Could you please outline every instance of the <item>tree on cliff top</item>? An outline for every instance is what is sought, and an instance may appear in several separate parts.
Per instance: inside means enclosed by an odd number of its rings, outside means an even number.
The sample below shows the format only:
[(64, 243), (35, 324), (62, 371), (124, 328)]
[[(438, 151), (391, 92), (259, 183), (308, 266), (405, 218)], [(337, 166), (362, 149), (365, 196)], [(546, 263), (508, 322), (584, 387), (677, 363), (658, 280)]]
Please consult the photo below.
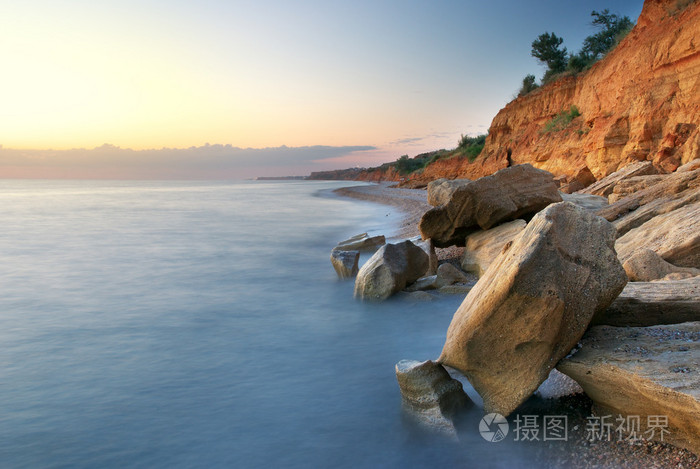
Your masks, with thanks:
[(552, 76), (562, 72), (566, 69), (567, 63), (567, 48), (559, 48), (563, 42), (563, 38), (557, 36), (553, 33), (549, 33), (545, 32), (539, 36), (532, 44), (531, 55), (547, 66), (548, 68), (542, 80), (544, 83)]
[(620, 17), (615, 14), (611, 14), (607, 8), (600, 12), (592, 11), (591, 16), (594, 18), (592, 24), (600, 28), (598, 33), (588, 36), (584, 41), (583, 46), (581, 51), (587, 54), (595, 61), (601, 58), (618, 43), (622, 36), (626, 35), (633, 28), (633, 23), (630, 18), (626, 16)]

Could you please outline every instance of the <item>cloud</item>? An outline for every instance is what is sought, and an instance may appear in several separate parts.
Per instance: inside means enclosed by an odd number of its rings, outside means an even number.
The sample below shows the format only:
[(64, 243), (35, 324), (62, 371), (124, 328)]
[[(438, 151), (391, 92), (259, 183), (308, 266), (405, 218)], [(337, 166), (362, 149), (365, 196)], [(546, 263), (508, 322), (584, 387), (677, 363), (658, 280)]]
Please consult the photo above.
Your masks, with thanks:
[(258, 175), (287, 175), (276, 173), (282, 168), (286, 171), (293, 171), (297, 174), (303, 174), (318, 169), (318, 161), (339, 158), (362, 152), (376, 150), (375, 146), (309, 146), (297, 147), (243, 148), (220, 144), (180, 149), (167, 148), (144, 150), (123, 149), (114, 145), (106, 144), (92, 149), (50, 150), (19, 150), (0, 147), (0, 176), (11, 177), (58, 177), (199, 178), (221, 178), (252, 177)]

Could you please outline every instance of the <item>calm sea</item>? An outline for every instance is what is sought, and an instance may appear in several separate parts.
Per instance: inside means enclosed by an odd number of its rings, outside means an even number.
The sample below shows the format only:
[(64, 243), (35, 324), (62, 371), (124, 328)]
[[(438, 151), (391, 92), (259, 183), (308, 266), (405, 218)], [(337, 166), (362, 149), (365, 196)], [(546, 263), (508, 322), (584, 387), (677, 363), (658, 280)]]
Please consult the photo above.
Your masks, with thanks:
[(532, 463), (519, 447), (489, 443), (480, 438), (477, 428), (458, 442), (424, 430), (403, 413), (393, 367), (400, 359), (433, 359), (439, 354), (451, 316), (463, 299), (457, 295), (426, 304), (397, 299), (380, 305), (361, 304), (352, 299), (352, 282), (338, 282), (329, 260), (330, 249), (340, 240), (363, 231), (391, 234), (400, 216), (390, 207), (332, 197), (331, 189), (352, 183), (312, 182), (182, 182), (0, 181), (0, 467), (172, 468), (177, 467), (346, 467), (529, 467)]

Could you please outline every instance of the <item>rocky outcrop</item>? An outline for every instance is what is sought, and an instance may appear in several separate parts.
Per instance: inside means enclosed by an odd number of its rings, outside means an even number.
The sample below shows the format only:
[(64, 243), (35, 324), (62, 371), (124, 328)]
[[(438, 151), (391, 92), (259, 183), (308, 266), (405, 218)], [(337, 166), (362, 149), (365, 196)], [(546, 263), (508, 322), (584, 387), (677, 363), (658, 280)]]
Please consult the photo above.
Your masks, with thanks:
[(463, 245), (467, 234), (478, 229), (488, 229), (500, 223), (536, 213), (552, 203), (562, 201), (551, 174), (528, 165), (521, 165), (502, 170), (455, 189), (450, 200), (445, 204), (427, 211), (423, 216), (419, 224), (421, 235), (424, 239), (431, 238), (437, 247), (445, 247), (453, 245)]
[(681, 274), (686, 277), (692, 277), (700, 275), (700, 269), (677, 267), (667, 262), (655, 252), (649, 249), (642, 249), (632, 254), (623, 265), (623, 266), (631, 282), (647, 282), (662, 279), (670, 274)]
[(411, 360), (402, 360), (395, 367), (397, 379), (405, 407), (417, 417), (419, 421), (454, 434), (455, 430), (452, 420), (456, 413), (474, 405), (463, 390), (462, 384), (457, 380), (452, 378), (443, 366), (430, 360), (422, 362)]
[(381, 248), (361, 267), (355, 282), (354, 297), (362, 300), (381, 301), (402, 290), (408, 285), (414, 282), (425, 274), (429, 266), (428, 254), (408, 240), (397, 244), (386, 244)]
[(374, 249), (385, 244), (385, 237), (382, 235), (370, 237), (367, 233), (361, 233), (339, 243), (333, 250), (347, 251), (351, 251), (355, 250), (359, 251), (370, 250)]
[(468, 179), (456, 179), (452, 180), (443, 178), (430, 182), (427, 186), (427, 202), (433, 206), (438, 206), (446, 204), (451, 199), (452, 195), (457, 188), (466, 185), (472, 181)]
[(621, 328), (602, 326), (592, 328), (583, 339), (581, 349), (572, 356), (561, 361), (557, 368), (578, 382), (593, 401), (596, 414), (600, 416), (611, 415), (612, 422), (618, 414), (627, 417), (640, 417), (636, 437), (669, 442), (700, 455), (700, 375), (698, 367), (700, 363), (700, 321), (675, 325), (640, 328)]
[(333, 250), (331, 253), (331, 262), (337, 274), (340, 279), (347, 279), (354, 278), (358, 272), (358, 265), (360, 253), (359, 251), (347, 251)]
[(516, 240), (502, 252), (468, 295), (453, 317), (439, 362), (462, 371), (483, 398), (486, 411), (508, 415), (538, 388), (558, 361), (570, 351), (583, 334), (594, 314), (608, 307), (628, 280), (613, 250), (615, 231), (609, 222), (567, 202), (551, 205), (534, 217)]
[(472, 272), (480, 276), (484, 274), (492, 262), (500, 253), (507, 244), (512, 242), (526, 227), (526, 222), (523, 220), (514, 220), (514, 221), (502, 224), (489, 230), (475, 232), (467, 236), (465, 246), (464, 253), (461, 262), (462, 268), (467, 272)]
[(622, 292), (608, 308), (596, 314), (590, 323), (594, 325), (629, 326), (648, 326), (666, 324), (675, 324), (690, 321), (700, 320), (700, 277), (671, 281), (639, 282), (628, 283)]
[(616, 186), (631, 178), (647, 175), (657, 174), (657, 170), (650, 161), (640, 161), (628, 165), (597, 181), (586, 188), (580, 191), (580, 193), (596, 195), (607, 197), (611, 194)]

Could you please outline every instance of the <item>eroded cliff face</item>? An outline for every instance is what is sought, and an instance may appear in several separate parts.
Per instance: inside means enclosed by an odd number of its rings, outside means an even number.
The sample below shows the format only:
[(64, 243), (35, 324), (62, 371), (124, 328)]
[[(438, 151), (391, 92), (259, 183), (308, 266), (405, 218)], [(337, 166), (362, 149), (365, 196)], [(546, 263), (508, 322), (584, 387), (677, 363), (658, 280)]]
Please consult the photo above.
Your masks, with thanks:
[[(416, 179), (423, 182), (442, 177), (456, 177), (477, 178), (514, 164), (528, 163), (559, 176), (591, 182), (607, 175), (632, 161), (650, 159), (661, 172), (669, 172), (700, 155), (700, 1), (646, 0), (636, 26), (617, 47), (585, 73), (560, 79), (510, 103), (496, 115), (492, 122), (484, 150), (474, 163), (461, 159), (441, 160), (428, 167)], [(560, 112), (569, 110), (572, 105), (577, 107), (581, 115), (575, 118), (564, 130), (543, 132), (545, 125)]]

